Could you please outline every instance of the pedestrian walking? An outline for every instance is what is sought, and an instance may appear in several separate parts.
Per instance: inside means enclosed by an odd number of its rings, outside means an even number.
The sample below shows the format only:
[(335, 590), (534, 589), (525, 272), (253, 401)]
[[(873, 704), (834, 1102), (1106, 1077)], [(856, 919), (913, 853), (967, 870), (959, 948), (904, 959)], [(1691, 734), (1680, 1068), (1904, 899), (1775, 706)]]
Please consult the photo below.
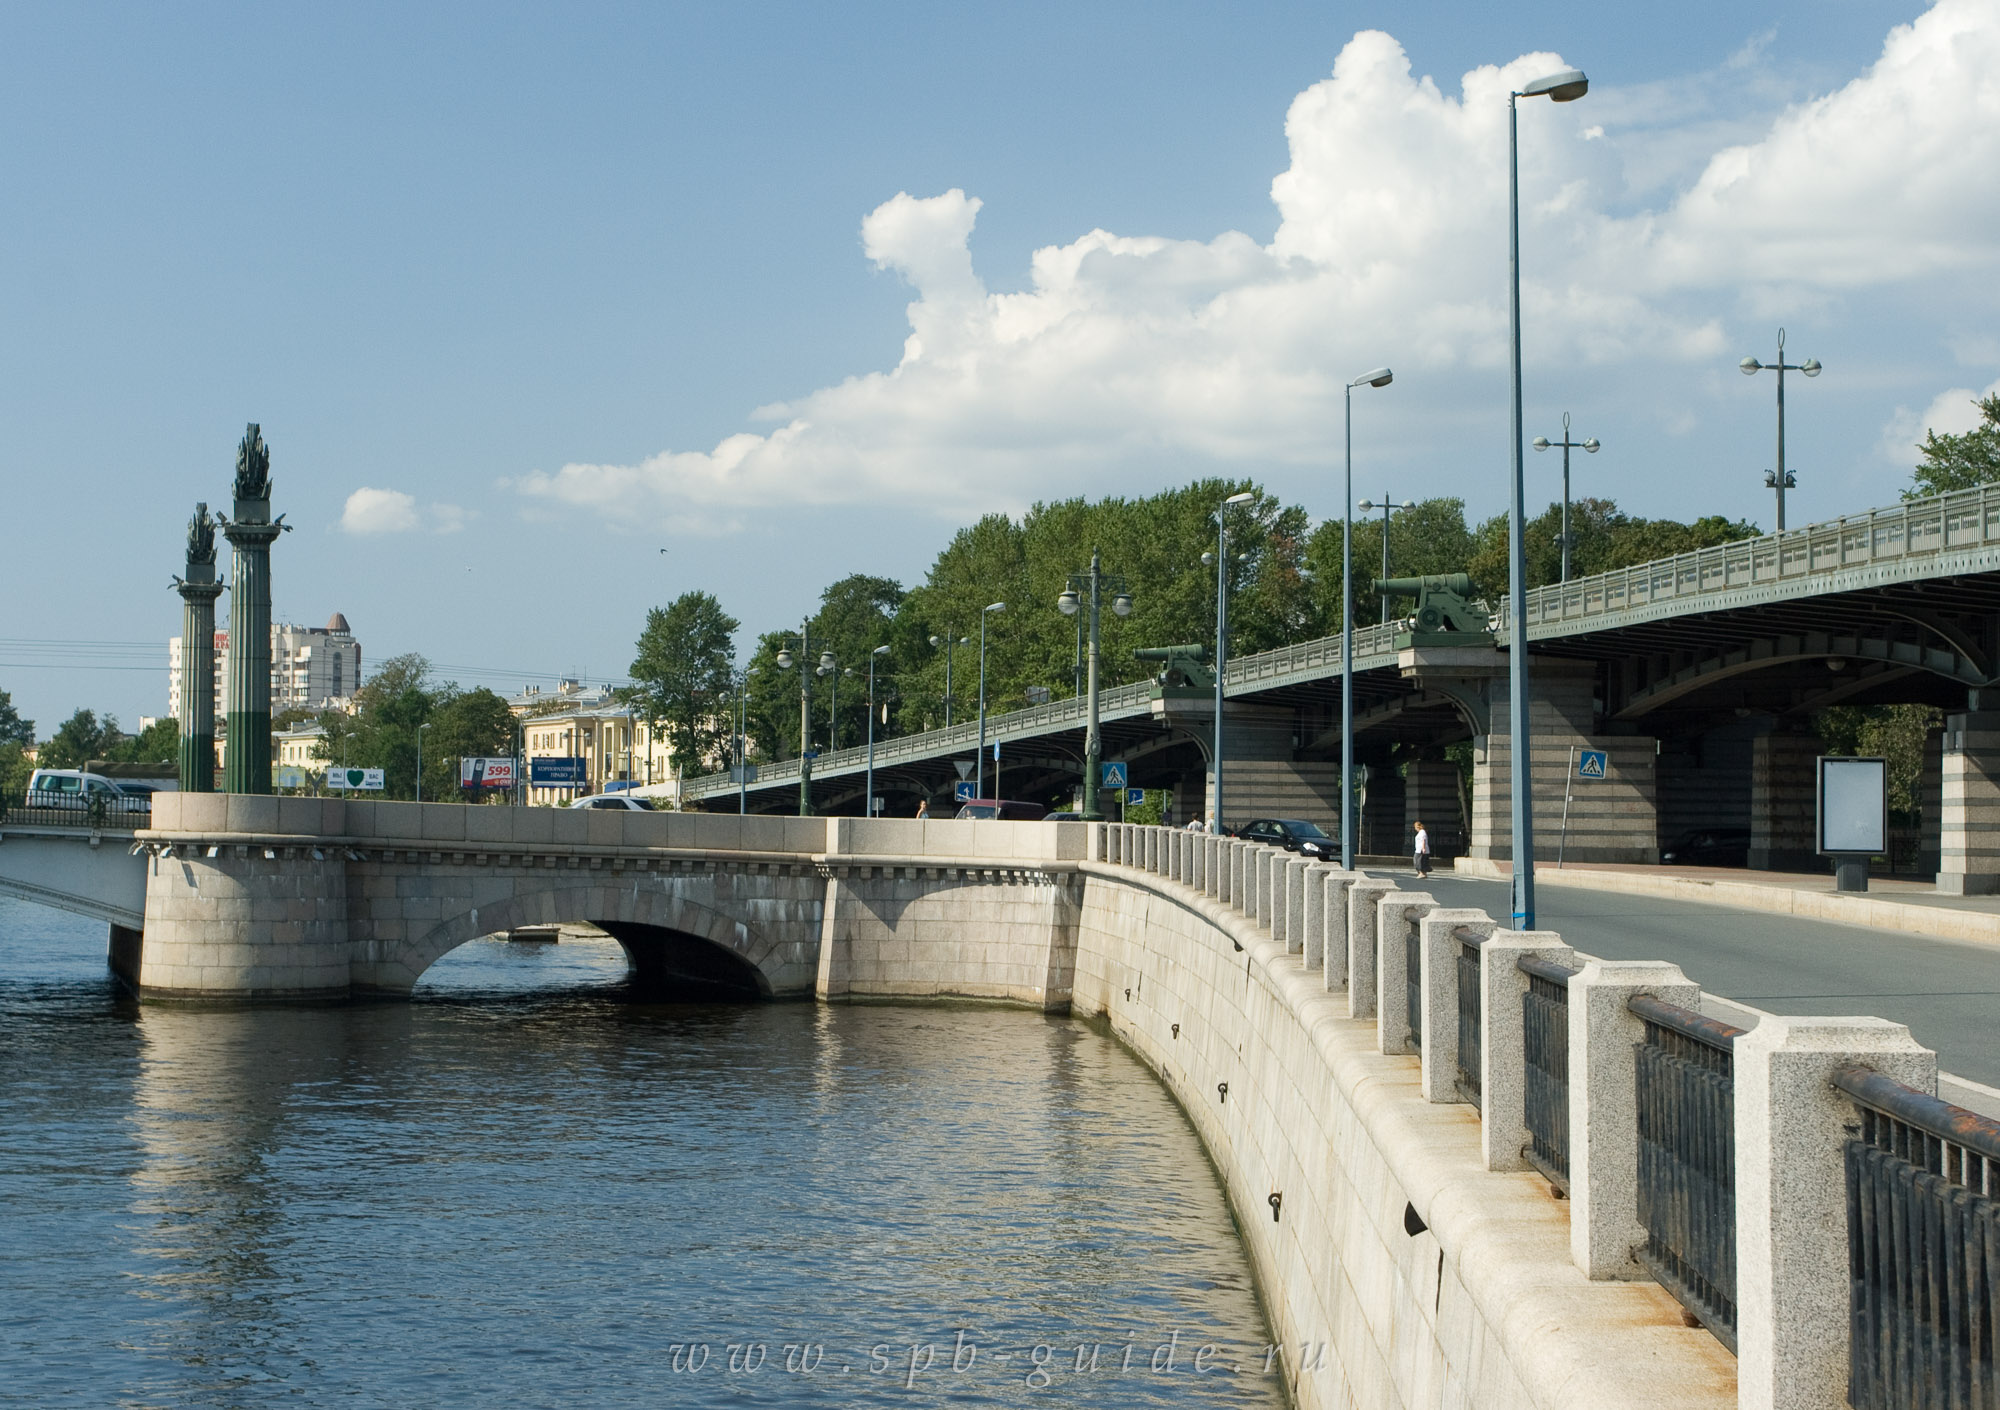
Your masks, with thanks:
[(1431, 857), (1431, 847), (1428, 833), (1422, 821), (1417, 819), (1414, 824), (1414, 857), (1416, 874), (1420, 877), (1429, 876)]
[(915, 815), (918, 820), (927, 819), (929, 815), (928, 804), (928, 799), (920, 799)]

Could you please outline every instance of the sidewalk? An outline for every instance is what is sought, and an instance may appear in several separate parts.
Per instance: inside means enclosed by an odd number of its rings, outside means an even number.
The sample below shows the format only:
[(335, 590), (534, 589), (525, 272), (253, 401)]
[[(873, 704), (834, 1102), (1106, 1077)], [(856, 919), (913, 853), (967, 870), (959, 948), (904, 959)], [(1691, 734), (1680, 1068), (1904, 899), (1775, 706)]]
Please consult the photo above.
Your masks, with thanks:
[[(1536, 886), (1559, 886), (1699, 902), (1948, 939), (2000, 944), (2000, 896), (1940, 896), (1928, 882), (1871, 877), (1868, 893), (1838, 893), (1830, 874), (1765, 872), (1734, 868), (1605, 864), (1570, 864), (1561, 868), (1543, 861), (1534, 868)], [(1508, 880), (1512, 871), (1510, 862), (1459, 858), (1451, 866), (1458, 875), (1489, 880)]]

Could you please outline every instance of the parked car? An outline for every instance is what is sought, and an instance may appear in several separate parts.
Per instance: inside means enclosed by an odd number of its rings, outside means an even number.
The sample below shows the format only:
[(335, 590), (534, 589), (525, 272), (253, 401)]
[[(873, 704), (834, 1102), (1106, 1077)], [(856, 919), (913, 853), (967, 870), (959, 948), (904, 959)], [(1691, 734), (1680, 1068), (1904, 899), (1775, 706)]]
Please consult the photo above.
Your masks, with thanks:
[(959, 819), (993, 819), (1027, 821), (1039, 821), (1045, 819), (1049, 811), (1044, 805), (1024, 801), (985, 799), (973, 799), (965, 802), (955, 816)]
[(639, 811), (655, 811), (652, 799), (621, 793), (588, 796), (574, 800), (568, 806), (574, 809), (597, 809)]
[(148, 812), (151, 806), (150, 790), (145, 794), (126, 792), (114, 781), (101, 775), (74, 769), (36, 769), (31, 775), (24, 802), (27, 807), (59, 808), (73, 811), (95, 807), (101, 801), (104, 810), (109, 813)]
[(1078, 821), (1083, 820), (1083, 814), (1079, 811), (1063, 810), (1047, 813), (1045, 820), (1050, 821)]
[(1312, 822), (1296, 819), (1257, 819), (1241, 825), (1233, 834), (1245, 840), (1279, 846), (1285, 850), (1321, 860), (1338, 859), (1340, 844)]
[(1747, 867), (1751, 833), (1745, 828), (1693, 829), (1681, 835), (1661, 850), (1662, 864)]

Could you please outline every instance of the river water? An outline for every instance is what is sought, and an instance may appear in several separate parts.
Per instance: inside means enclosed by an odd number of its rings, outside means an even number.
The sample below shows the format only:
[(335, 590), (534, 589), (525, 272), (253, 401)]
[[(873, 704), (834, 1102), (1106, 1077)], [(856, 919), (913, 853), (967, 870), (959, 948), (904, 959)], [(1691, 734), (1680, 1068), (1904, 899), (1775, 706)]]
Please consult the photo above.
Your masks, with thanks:
[(1214, 1174), (1186, 1120), (1156, 1080), (1107, 1035), (1078, 1021), (976, 1006), (662, 1006), (631, 996), (615, 944), (473, 942), (433, 968), (414, 1001), (325, 1008), (199, 1011), (131, 1003), (105, 975), (103, 926), (0, 897), (0, 1405), (209, 1407), (869, 1405), (1283, 1405), (1248, 1267)]

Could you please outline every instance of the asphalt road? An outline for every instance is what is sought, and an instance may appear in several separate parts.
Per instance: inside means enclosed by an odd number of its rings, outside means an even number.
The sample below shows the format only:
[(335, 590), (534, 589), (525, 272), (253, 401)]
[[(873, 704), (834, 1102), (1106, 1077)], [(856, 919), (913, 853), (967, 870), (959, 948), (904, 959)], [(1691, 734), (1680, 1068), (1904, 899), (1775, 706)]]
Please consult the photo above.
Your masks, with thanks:
[[(1536, 890), (1538, 928), (1557, 931), (1577, 949), (1607, 960), (1653, 959), (1674, 962), (1705, 991), (1778, 1014), (1875, 1015), (1907, 1024), (1918, 1041), (1938, 1051), (1941, 1068), (1977, 1082), (2000, 1086), (2000, 945), (1955, 941), (1697, 903), (1540, 884)], [(1442, 905), (1482, 909), (1504, 923), (1509, 909), (1508, 883), (1434, 874), (1425, 880), (1393, 870), (1386, 873), (1405, 889), (1427, 891)]]

